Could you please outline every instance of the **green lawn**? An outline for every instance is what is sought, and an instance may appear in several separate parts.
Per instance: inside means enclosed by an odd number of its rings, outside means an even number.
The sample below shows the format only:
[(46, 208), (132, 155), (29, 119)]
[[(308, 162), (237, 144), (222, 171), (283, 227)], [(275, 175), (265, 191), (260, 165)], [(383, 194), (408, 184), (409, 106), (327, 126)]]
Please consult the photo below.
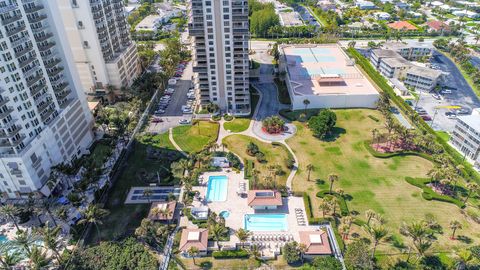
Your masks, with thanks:
[(106, 157), (110, 155), (112, 150), (112, 148), (108, 142), (99, 141), (95, 146), (95, 147), (90, 157), (93, 161), (95, 163), (96, 167), (100, 167), (104, 164)]
[[(244, 160), (254, 160), (254, 165), (255, 169), (259, 171), (259, 181), (262, 182), (264, 177), (270, 175), (268, 168), (269, 165), (280, 165), (285, 173), (276, 177), (277, 184), (284, 185), (288, 176), (291, 170), (286, 167), (285, 161), (288, 157), (288, 150), (283, 146), (276, 146), (269, 143), (265, 143), (258, 140), (254, 138), (244, 135), (231, 135), (224, 138), (223, 141), (226, 145), (229, 150), (235, 153), (240, 156)], [(263, 163), (258, 162), (254, 157), (252, 157), (246, 153), (247, 146), (249, 142), (253, 142), (258, 146), (260, 151), (264, 153), (267, 162)]]
[[(152, 138), (159, 138), (160, 142), (143, 137), (138, 138), (135, 143), (133, 151), (125, 163), (125, 167), (111, 189), (105, 207), (111, 212), (103, 221), (103, 225), (100, 226), (101, 236), (101, 240), (113, 240), (119, 237), (133, 234), (135, 229), (146, 215), (149, 208), (147, 204), (124, 205), (124, 201), (128, 192), (132, 186), (147, 186), (153, 182), (157, 182), (157, 173), (161, 180), (160, 184), (175, 184), (174, 180), (170, 178), (169, 166), (171, 162), (181, 157), (180, 153), (176, 151), (172, 151), (173, 147), (168, 143), (163, 142), (169, 136), (168, 135), (156, 135)], [(147, 149), (156, 151), (160, 151), (157, 158), (152, 157), (148, 158)], [(89, 242), (98, 240), (95, 230), (91, 230)], [(139, 172), (144, 172), (144, 175), (140, 175)]]
[[(277, 259), (278, 260), (267, 261), (260, 264), (260, 262), (252, 258), (246, 259), (214, 259), (213, 257), (195, 258), (195, 264), (193, 264), (193, 259), (185, 258), (181, 256), (177, 256), (187, 269), (228, 269), (232, 270), (247, 269), (256, 269), (263, 265), (268, 265), (274, 269), (289, 269), (298, 268), (287, 264), (287, 263), (280, 254)], [(202, 262), (210, 262), (212, 267), (201, 267)]]
[[(293, 182), (293, 191), (306, 191), (311, 197), (315, 217), (322, 217), (319, 208), (319, 200), (315, 195), (319, 190), (327, 189), (329, 184), (327, 178), (328, 174), (335, 173), (339, 175), (339, 181), (334, 184), (334, 189), (341, 188), (353, 199), (347, 202), (350, 211), (354, 210), (359, 212), (359, 218), (365, 220), (364, 213), (368, 208), (384, 215), (388, 221), (387, 226), (391, 233), (403, 239), (399, 234), (399, 227), (404, 221), (419, 220), (425, 218), (428, 214), (434, 216), (445, 231), (445, 235), (440, 235), (432, 248), (438, 250), (447, 250), (453, 247), (468, 245), (459, 241), (451, 241), (448, 236), (448, 224), (453, 218), (462, 222), (463, 228), (458, 234), (468, 236), (475, 241), (480, 240), (480, 225), (468, 221), (457, 206), (449, 203), (434, 201), (428, 201), (422, 198), (421, 190), (405, 182), (405, 176), (418, 177), (426, 177), (428, 171), (432, 168), (433, 164), (423, 158), (412, 156), (399, 156), (387, 159), (375, 158), (365, 149), (363, 142), (371, 138), (371, 131), (375, 128), (385, 133), (383, 119), (378, 111), (357, 109), (349, 110), (335, 110), (337, 117), (336, 138), (327, 141), (323, 141), (313, 137), (311, 132), (303, 123), (295, 122), (297, 129), (296, 135), (287, 141), (299, 159), (299, 170)], [(306, 164), (313, 164), (315, 169), (312, 173), (311, 181), (307, 181)], [(388, 244), (380, 246), (381, 251), (394, 253), (399, 251)], [(363, 235), (363, 230), (357, 227), (353, 231)], [(383, 121), (376, 122), (367, 116), (373, 116)]]
[(224, 126), (225, 130), (229, 130), (236, 133), (238, 132), (242, 132), (248, 129), (251, 119), (247, 118), (235, 118), (234, 120), (227, 122), (224, 123)]
[(436, 133), (440, 136), (443, 141), (448, 142), (450, 138), (450, 137), (449, 133), (444, 131), (436, 131)]
[(189, 153), (194, 153), (199, 152), (209, 143), (216, 140), (218, 136), (219, 124), (215, 122), (203, 121), (199, 121), (193, 125), (178, 126), (173, 129), (173, 137), (175, 141), (182, 150)]

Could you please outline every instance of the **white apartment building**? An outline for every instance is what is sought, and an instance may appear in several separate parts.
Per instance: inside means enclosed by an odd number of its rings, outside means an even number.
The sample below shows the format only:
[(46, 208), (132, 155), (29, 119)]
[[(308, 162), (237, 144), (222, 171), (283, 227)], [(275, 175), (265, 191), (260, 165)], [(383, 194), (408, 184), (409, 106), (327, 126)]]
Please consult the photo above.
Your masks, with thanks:
[(477, 167), (480, 167), (480, 108), (478, 108), (473, 110), (472, 114), (468, 116), (458, 116), (456, 124), (449, 142), (459, 151), (465, 155), (465, 157)]
[(194, 84), (198, 99), (203, 105), (211, 102), (217, 104), (222, 111), (240, 115), (250, 115), (249, 74), (248, 43), (249, 37), (248, 10), (248, 0), (217, 1), (211, 0), (191, 0), (189, 8), (189, 33), (193, 38), (194, 49), (193, 58)]
[(373, 66), (377, 69), (379, 69), (382, 59), (389, 58), (397, 58), (401, 57), (399, 54), (392, 50), (380, 49), (373, 49), (371, 52), (370, 56), (370, 60)]
[(58, 1), (42, 0), (0, 0), (0, 125), (0, 190), (4, 198), (19, 198), (37, 190), (46, 195), (50, 194), (50, 187), (46, 185), (52, 166), (63, 162), (68, 163), (74, 158), (82, 155), (93, 140), (92, 127), (93, 119), (89, 111), (64, 28), (62, 22), (58, 20), (60, 12)]
[(404, 71), (405, 71), (413, 65), (408, 61), (401, 57), (393, 57), (391, 58), (383, 58), (380, 62), (379, 69), (380, 73), (386, 77), (391, 78), (399, 78)]
[(412, 61), (416, 61), (424, 57), (430, 57), (432, 53), (431, 45), (425, 43), (419, 42), (413, 42), (406, 44), (399, 42), (388, 42), (383, 45), (384, 49), (392, 50), (396, 52), (406, 59)]
[(433, 90), (437, 85), (442, 75), (441, 71), (419, 66), (413, 66), (405, 70), (404, 78), (402, 77), (404, 84), (407, 86), (413, 87), (420, 90), (429, 91)]
[(55, 18), (63, 23), (76, 65), (84, 91), (89, 95), (101, 94), (105, 93), (105, 88), (110, 85), (118, 89), (124, 86), (130, 86), (141, 71), (135, 43), (130, 39), (129, 32), (122, 0), (54, 0), (60, 11), (60, 16)]

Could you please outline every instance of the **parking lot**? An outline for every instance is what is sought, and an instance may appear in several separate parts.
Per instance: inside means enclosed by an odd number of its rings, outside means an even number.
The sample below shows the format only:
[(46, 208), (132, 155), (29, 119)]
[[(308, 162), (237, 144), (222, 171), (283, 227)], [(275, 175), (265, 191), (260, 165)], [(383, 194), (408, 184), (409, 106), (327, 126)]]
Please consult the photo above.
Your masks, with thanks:
[[(190, 62), (186, 65), (181, 77), (177, 80), (176, 84), (172, 86), (168, 86), (168, 88), (172, 88), (176, 91), (171, 95), (170, 101), (162, 114), (157, 113), (153, 118), (160, 119), (160, 121), (151, 121), (147, 130), (153, 133), (163, 133), (169, 130), (168, 129), (179, 125), (179, 121), (183, 119), (191, 120), (193, 114), (184, 114), (181, 107), (187, 105), (187, 94), (188, 90), (192, 87), (192, 78), (193, 74), (192, 69), (192, 63)], [(158, 111), (160, 102), (160, 100), (155, 107), (154, 111)]]
[(443, 89), (448, 89), (452, 92), (450, 93), (441, 94), (439, 99), (434, 98), (431, 93), (424, 92), (420, 93), (420, 98), (418, 105), (426, 110), (429, 116), (434, 119), (432, 127), (436, 130), (441, 130), (451, 132), (455, 125), (456, 121), (454, 117), (448, 117), (444, 114), (447, 112), (455, 112), (455, 109), (451, 108), (444, 108), (450, 106), (456, 106), (464, 108), (471, 112), (473, 108), (480, 107), (480, 102), (478, 98), (475, 94), (453, 62), (443, 55), (435, 51), (431, 60), (431, 64), (438, 67), (439, 71), (440, 70), (449, 74), (445, 75), (444, 84), (447, 87)]

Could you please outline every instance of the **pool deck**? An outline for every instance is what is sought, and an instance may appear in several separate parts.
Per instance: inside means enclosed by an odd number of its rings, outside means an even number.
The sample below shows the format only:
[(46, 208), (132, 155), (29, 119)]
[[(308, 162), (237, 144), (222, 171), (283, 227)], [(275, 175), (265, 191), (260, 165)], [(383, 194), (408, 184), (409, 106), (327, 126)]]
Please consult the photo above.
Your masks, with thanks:
[[(265, 232), (267, 231), (251, 232), (255, 235), (285, 235), (293, 237), (293, 240), (300, 241), (299, 235), (298, 231), (313, 231), (318, 229), (318, 226), (300, 226), (297, 222), (295, 211), (298, 208), (303, 210), (304, 219), (307, 220), (303, 201), (302, 197), (294, 197), (292, 196), (283, 198), (283, 206), (275, 210), (270, 210), (254, 211), (247, 203), (247, 195), (242, 196), (236, 194), (240, 183), (245, 183), (248, 191), (248, 180), (243, 179), (243, 172), (237, 173), (225, 170), (221, 172), (207, 172), (202, 175), (203, 182), (201, 186), (194, 186), (193, 190), (199, 191), (200, 195), (198, 199), (194, 199), (192, 207), (209, 206), (210, 210), (218, 214), (222, 211), (227, 210), (231, 213), (225, 220), (226, 226), (231, 228), (233, 231), (229, 242), (222, 242), (222, 247), (235, 247), (239, 241), (233, 232), (244, 227), (244, 214), (285, 214), (286, 216), (288, 227), (287, 231), (277, 231)], [(227, 193), (227, 197), (226, 201), (208, 202), (204, 200), (207, 190), (207, 183), (209, 176), (227, 175), (228, 179)], [(185, 219), (181, 222), (181, 226), (186, 226), (193, 229), (197, 226)], [(268, 241), (263, 241), (267, 243)]]

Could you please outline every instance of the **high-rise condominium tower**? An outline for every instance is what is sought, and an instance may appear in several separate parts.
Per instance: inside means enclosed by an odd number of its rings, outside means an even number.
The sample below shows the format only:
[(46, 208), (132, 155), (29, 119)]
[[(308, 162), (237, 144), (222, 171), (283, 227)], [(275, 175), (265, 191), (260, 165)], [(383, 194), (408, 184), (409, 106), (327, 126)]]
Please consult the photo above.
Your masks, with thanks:
[(130, 86), (133, 81), (141, 72), (135, 43), (131, 41), (123, 4), (124, 0), (55, 0), (59, 8), (61, 17), (58, 18), (64, 25), (84, 91), (90, 95), (105, 92), (105, 88), (110, 85), (118, 89), (124, 86)]
[(195, 74), (194, 81), (196, 91), (202, 105), (211, 102), (219, 105), (221, 110), (240, 115), (250, 114), (249, 77), (248, 46), (249, 33), (248, 16), (248, 0), (190, 0), (189, 15), (189, 34), (194, 38), (194, 70)]
[(0, 175), (0, 189), (4, 197), (14, 198), (23, 196), (31, 192), (40, 191), (47, 195), (51, 191), (46, 183), (53, 165), (70, 161), (75, 157), (81, 155), (91, 143), (93, 138), (91, 130), (93, 120), (87, 105), (62, 23), (59, 19), (59, 12), (56, 0), (0, 0)]

